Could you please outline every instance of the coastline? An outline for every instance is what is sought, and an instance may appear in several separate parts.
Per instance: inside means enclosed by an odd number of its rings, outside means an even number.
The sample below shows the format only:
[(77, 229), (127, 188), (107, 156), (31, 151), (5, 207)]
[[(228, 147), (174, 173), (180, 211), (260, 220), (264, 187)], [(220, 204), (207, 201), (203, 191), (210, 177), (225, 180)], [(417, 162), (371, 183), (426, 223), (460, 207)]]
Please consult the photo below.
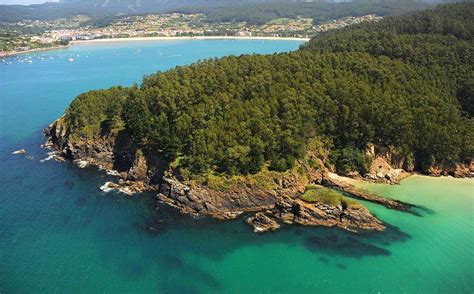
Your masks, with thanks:
[(101, 43), (125, 42), (148, 41), (165, 41), (188, 40), (260, 40), (283, 41), (295, 41), (308, 42), (310, 38), (282, 37), (264, 37), (226, 36), (183, 36), (181, 37), (142, 37), (120, 38), (107, 38), (103, 39), (81, 40), (70, 41), (68, 45), (32, 49), (18, 52), (14, 51), (12, 52), (8, 52), (4, 55), (0, 55), (0, 58), (5, 58), (20, 55), (46, 51), (59, 50), (66, 49), (76, 44)]
[(283, 37), (252, 37), (230, 36), (183, 36), (181, 37), (142, 37), (120, 38), (108, 38), (102, 39), (82, 40), (70, 41), (71, 45), (77, 44), (94, 43), (122, 42), (145, 41), (154, 41), (177, 40), (258, 40), (289, 41), (301, 41), (306, 42), (310, 40), (310, 38)]
[(69, 48), (72, 44), (67, 44), (69, 45), (59, 46), (49, 47), (32, 49), (23, 51), (15, 52), (11, 52), (7, 53), (4, 55), (0, 56), (2, 58), (15, 56), (24, 54), (28, 54), (38, 52), (49, 51), (56, 50), (60, 50)]

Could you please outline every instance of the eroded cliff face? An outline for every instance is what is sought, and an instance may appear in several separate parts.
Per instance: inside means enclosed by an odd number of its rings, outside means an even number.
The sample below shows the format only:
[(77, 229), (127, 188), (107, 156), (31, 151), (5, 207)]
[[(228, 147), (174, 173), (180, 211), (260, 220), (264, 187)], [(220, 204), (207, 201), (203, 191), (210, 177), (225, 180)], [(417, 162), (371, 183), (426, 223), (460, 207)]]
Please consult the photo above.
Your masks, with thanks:
[[(400, 156), (392, 148), (376, 146), (370, 143), (367, 147), (366, 153), (371, 161), (368, 172), (363, 177), (364, 179), (375, 182), (395, 184), (400, 182), (403, 179), (411, 175), (415, 170), (415, 162), (407, 156)], [(468, 163), (453, 163), (449, 164), (445, 163), (436, 163), (429, 167), (419, 171), (423, 173), (432, 176), (450, 176), (462, 178), (474, 176), (474, 162)]]
[[(57, 149), (63, 157), (71, 160), (81, 167), (90, 165), (99, 167), (118, 177), (116, 182), (107, 182), (103, 189), (116, 189), (130, 195), (143, 191), (156, 191), (159, 200), (172, 206), (184, 213), (196, 216), (209, 216), (221, 219), (232, 219), (244, 213), (257, 212), (254, 216), (248, 218), (247, 223), (254, 227), (255, 233), (279, 228), (282, 223), (317, 226), (338, 227), (352, 231), (365, 230), (381, 231), (385, 228), (382, 222), (375, 217), (362, 205), (352, 205), (346, 208), (342, 203), (330, 205), (320, 202), (308, 203), (298, 198), (304, 193), (308, 184), (323, 184), (353, 197), (384, 205), (388, 208), (406, 211), (411, 209), (410, 205), (390, 199), (362, 192), (342, 181), (324, 169), (311, 167), (301, 164), (301, 171), (266, 175), (265, 185), (256, 180), (236, 182), (222, 189), (196, 182), (184, 180), (169, 167), (169, 162), (155, 154), (147, 154), (134, 145), (127, 133), (123, 131), (115, 134), (105, 134), (90, 138), (84, 138), (72, 132), (62, 117), (45, 129), (48, 140), (46, 146)], [(373, 167), (368, 175), (375, 173), (375, 178), (387, 181), (397, 181), (404, 170), (390, 164), (387, 155), (374, 154)], [(324, 166), (323, 159), (316, 159), (319, 167)]]
[(332, 206), (317, 202), (309, 204), (296, 198), (305, 191), (306, 186), (311, 183), (321, 183), (323, 178), (321, 171), (307, 167), (304, 174), (290, 173), (267, 179), (269, 181), (264, 188), (257, 182), (248, 182), (238, 183), (224, 189), (212, 189), (205, 185), (196, 183), (179, 181), (172, 171), (167, 168), (168, 163), (157, 156), (148, 155), (133, 145), (132, 140), (124, 133), (91, 138), (84, 138), (73, 134), (61, 117), (44, 130), (48, 138), (47, 146), (57, 149), (62, 156), (82, 167), (90, 165), (105, 169), (118, 176), (117, 182), (104, 184), (106, 189), (117, 189), (127, 194), (148, 190), (155, 190), (159, 200), (178, 209), (183, 213), (199, 216), (209, 216), (221, 219), (231, 219), (247, 212), (257, 212), (255, 216), (247, 221), (257, 233), (279, 228), (282, 223), (318, 226), (339, 227), (353, 231), (361, 229), (382, 231), (384, 225), (362, 206), (344, 208), (340, 206)]

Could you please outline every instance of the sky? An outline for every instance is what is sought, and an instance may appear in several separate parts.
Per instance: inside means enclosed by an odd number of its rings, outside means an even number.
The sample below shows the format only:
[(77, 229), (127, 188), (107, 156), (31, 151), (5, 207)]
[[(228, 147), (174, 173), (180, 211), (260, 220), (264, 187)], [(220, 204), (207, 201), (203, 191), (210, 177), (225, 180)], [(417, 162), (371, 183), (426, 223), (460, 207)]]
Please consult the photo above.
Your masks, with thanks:
[[(47, 2), (47, 0), (0, 0), (0, 4), (18, 4), (27, 5), (34, 4), (38, 4), (42, 3)], [(49, 3), (50, 2), (58, 2), (58, 0), (48, 0)]]

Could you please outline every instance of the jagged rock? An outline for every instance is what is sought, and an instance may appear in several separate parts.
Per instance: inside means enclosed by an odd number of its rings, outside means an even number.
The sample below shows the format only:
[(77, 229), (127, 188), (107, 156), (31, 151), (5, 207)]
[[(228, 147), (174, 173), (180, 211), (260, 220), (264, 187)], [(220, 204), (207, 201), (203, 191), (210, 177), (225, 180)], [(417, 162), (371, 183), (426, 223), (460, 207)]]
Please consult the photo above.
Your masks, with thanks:
[(394, 168), (388, 163), (386, 158), (382, 157), (375, 157), (372, 161), (367, 174), (365, 174), (365, 178), (376, 182), (393, 183), (398, 183), (402, 179), (408, 175), (403, 169), (398, 168)]
[(431, 166), (427, 171), (429, 175), (434, 176), (451, 176), (460, 178), (469, 177), (467, 178), (474, 177), (474, 162), (462, 164), (440, 164)]
[(262, 212), (258, 212), (252, 217), (246, 218), (246, 222), (253, 227), (255, 233), (261, 233), (263, 232), (275, 230), (280, 228), (280, 225), (274, 220)]
[[(328, 182), (320, 169), (303, 165), (304, 175), (297, 173), (287, 173), (277, 177), (270, 175), (267, 186), (252, 182), (242, 182), (225, 189), (212, 189), (206, 185), (180, 181), (181, 177), (172, 170), (167, 171), (168, 162), (157, 154), (144, 154), (135, 146), (127, 133), (105, 134), (91, 138), (84, 138), (76, 134), (73, 135), (61, 117), (44, 131), (49, 138), (47, 145), (58, 149), (64, 157), (73, 160), (80, 166), (92, 165), (107, 170), (115, 170), (119, 178), (117, 183), (110, 182), (100, 188), (104, 190), (116, 189), (129, 195), (139, 192), (156, 188), (158, 200), (178, 209), (182, 212), (196, 216), (209, 216), (222, 219), (232, 219), (245, 212), (257, 212), (256, 216), (247, 221), (255, 224), (259, 231), (266, 229), (276, 229), (279, 225), (277, 221), (307, 225), (337, 226), (352, 231), (362, 229), (383, 231), (383, 224), (362, 206), (344, 208), (340, 205), (333, 206), (322, 203), (309, 203), (293, 198), (304, 192), (306, 185), (317, 182), (334, 186), (334, 182)], [(393, 200), (385, 200), (380, 197), (354, 194), (360, 198), (383, 204), (389, 207), (404, 210), (405, 206)], [(382, 176), (387, 180), (392, 180), (397, 174), (386, 173)], [(349, 193), (354, 192), (349, 188), (337, 186)], [(324, 167), (324, 162), (320, 161), (317, 166)]]
[(141, 150), (137, 150), (135, 154), (135, 159), (128, 173), (128, 178), (129, 180), (142, 181), (146, 181), (148, 178), (148, 166), (147, 161)]
[(382, 231), (385, 229), (381, 221), (376, 218), (364, 207), (359, 205), (354, 205), (344, 209), (341, 205), (333, 206), (319, 202), (311, 203), (307, 203), (301, 200), (288, 197), (283, 197), (276, 203), (272, 212), (274, 217), (281, 220), (286, 223), (291, 224), (295, 224), (314, 226), (323, 226), (332, 227), (337, 226), (352, 231), (356, 231), (360, 229)]
[(146, 183), (139, 181), (129, 181), (119, 180), (119, 182), (118, 183), (112, 182), (106, 182), (102, 187), (101, 185), (100, 189), (105, 192), (109, 192), (113, 190), (116, 190), (130, 196), (134, 195), (136, 193), (142, 192), (150, 189), (150, 188)]

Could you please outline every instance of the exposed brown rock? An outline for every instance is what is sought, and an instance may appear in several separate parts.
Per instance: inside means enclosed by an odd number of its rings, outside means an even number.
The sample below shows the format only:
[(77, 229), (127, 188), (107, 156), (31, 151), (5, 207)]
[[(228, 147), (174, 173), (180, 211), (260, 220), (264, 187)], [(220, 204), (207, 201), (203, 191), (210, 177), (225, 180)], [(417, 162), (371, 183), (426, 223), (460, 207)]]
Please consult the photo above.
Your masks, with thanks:
[(335, 226), (354, 231), (362, 229), (380, 231), (384, 229), (384, 225), (362, 206), (356, 205), (347, 207), (333, 206), (318, 202), (308, 203), (295, 198), (305, 191), (306, 185), (314, 183), (322, 183), (348, 193), (355, 197), (379, 203), (391, 208), (405, 210), (405, 206), (399, 202), (373, 195), (360, 194), (349, 185), (333, 181), (320, 172), (324, 162), (317, 158), (313, 159), (319, 168), (312, 168), (300, 163), (303, 172), (280, 173), (276, 176), (270, 173), (265, 180), (265, 185), (261, 185), (258, 180), (248, 181), (244, 178), (241, 182), (237, 181), (224, 189), (211, 189), (208, 185), (178, 180), (179, 175), (172, 170), (167, 170), (168, 163), (157, 155), (145, 154), (134, 145), (126, 133), (90, 138), (82, 138), (73, 136), (61, 117), (45, 130), (49, 145), (61, 151), (64, 157), (72, 160), (80, 167), (91, 165), (110, 170), (115, 170), (114, 174), (119, 177), (118, 182), (110, 182), (103, 186), (103, 190), (114, 189), (130, 195), (147, 190), (157, 190), (159, 200), (178, 209), (183, 213), (199, 216), (209, 216), (222, 219), (232, 219), (245, 212), (258, 212), (255, 216), (248, 220), (258, 232), (279, 228), (278, 221), (291, 224), (334, 227)]
[(137, 150), (135, 153), (135, 160), (134, 160), (132, 165), (128, 172), (128, 178), (129, 180), (138, 181), (147, 181), (148, 179), (148, 164), (146, 159), (141, 150)]
[(336, 226), (342, 228), (352, 231), (357, 231), (361, 229), (366, 230), (370, 230), (383, 231), (385, 228), (380, 220), (376, 218), (364, 207), (360, 205), (351, 205), (346, 208), (339, 206), (333, 206), (319, 202), (311, 203), (307, 203), (301, 200), (288, 197), (282, 197), (275, 205), (272, 211), (274, 216), (286, 223), (291, 224), (298, 224), (303, 225), (332, 227)]
[(463, 178), (467, 177), (469, 178), (474, 177), (474, 162), (469, 162), (471, 163), (467, 163), (461, 164), (460, 163), (454, 164), (440, 164), (432, 166), (427, 170), (428, 174), (432, 176), (451, 176), (459, 178)]
[(274, 220), (263, 212), (258, 212), (252, 217), (246, 218), (246, 222), (253, 227), (255, 233), (261, 233), (263, 232), (276, 230), (280, 228), (280, 224), (279, 224)]

